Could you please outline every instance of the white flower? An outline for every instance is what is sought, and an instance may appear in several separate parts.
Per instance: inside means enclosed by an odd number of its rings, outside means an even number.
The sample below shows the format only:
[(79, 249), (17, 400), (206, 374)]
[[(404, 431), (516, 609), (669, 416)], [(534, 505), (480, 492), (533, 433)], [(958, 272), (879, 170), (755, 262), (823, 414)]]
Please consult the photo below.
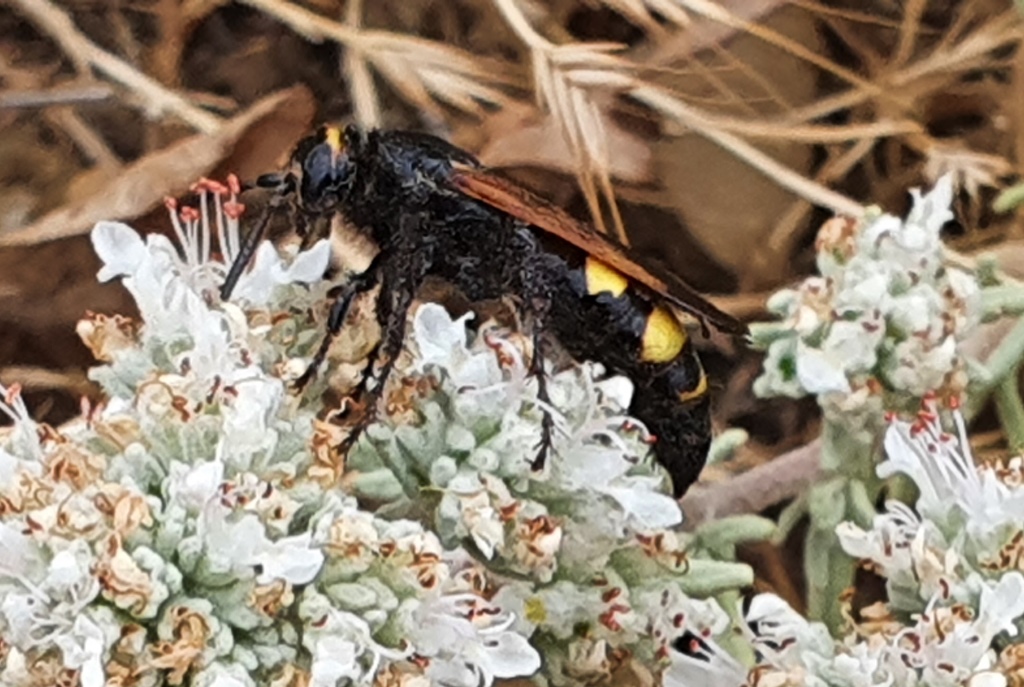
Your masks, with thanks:
[(496, 678), (529, 677), (540, 668), (540, 656), (524, 637), (510, 630), (515, 618), (503, 613), (472, 594), (441, 595), (417, 607), (406, 624), (406, 631), (417, 653), (431, 659), (426, 674), (437, 683), (463, 687), (490, 686)]
[(742, 687), (747, 684), (747, 672), (741, 664), (711, 640), (704, 639), (692, 634), (683, 638), (682, 645), (683, 651), (670, 651), (670, 663), (663, 676), (662, 683), (664, 687), (691, 687), (696, 684), (705, 687)]
[(224, 418), (218, 454), (225, 457), (228, 462), (233, 462), (229, 456), (237, 457), (237, 467), (248, 467), (248, 458), (254, 453), (272, 450), (278, 438), (273, 424), (285, 395), (285, 388), (281, 379), (266, 376), (258, 369), (238, 370), (228, 381), (233, 391), (222, 406)]
[(344, 678), (358, 684), (374, 676), (384, 660), (398, 660), (406, 657), (407, 652), (390, 650), (374, 641), (370, 628), (366, 621), (354, 614), (324, 606), (325, 599), (313, 593), (307, 593), (302, 613), (307, 614), (317, 614), (306, 626), (302, 642), (313, 658), (310, 671), (310, 687), (334, 687)]
[(0, 544), (5, 555), (0, 564), (0, 588), (5, 590), (0, 606), (0, 618), (5, 629), (4, 640), (26, 654), (39, 653), (55, 648), (60, 651), (65, 667), (80, 671), (83, 687), (101, 687), (105, 681), (101, 662), (109, 640), (96, 620), (86, 612), (89, 605), (99, 594), (99, 583), (90, 573), (91, 555), (85, 542), (78, 541), (56, 555), (47, 563), (42, 549), (28, 537), (11, 529), (6, 523), (0, 523)]
[(933, 400), (929, 400), (915, 422), (894, 421), (885, 436), (886, 460), (877, 467), (878, 475), (884, 479), (898, 472), (908, 475), (920, 489), (917, 512), (944, 527), (955, 526), (958, 517), (963, 517), (966, 534), (976, 541), (990, 543), (989, 550), (1000, 543), (1008, 528), (1019, 529), (1019, 524), (1024, 518), (1024, 489), (1003, 482), (993, 469), (976, 467), (970, 448), (963, 419), (958, 410), (950, 414), (956, 429), (956, 435), (947, 434), (940, 425), (938, 409)]
[(205, 555), (202, 563), (214, 574), (228, 574), (244, 578), (256, 570), (256, 581), (262, 584), (278, 579), (294, 584), (304, 584), (313, 579), (323, 562), (323, 553), (312, 546), (312, 532), (272, 541), (268, 538), (265, 527), (254, 513), (246, 513), (238, 516), (216, 501), (208, 503), (199, 522), (199, 533), (204, 545)]
[(844, 393), (850, 392), (850, 385), (845, 371), (846, 360), (836, 354), (812, 348), (798, 342), (797, 348), (796, 363), (797, 379), (805, 392), (815, 394)]
[(120, 276), (124, 285), (132, 295), (146, 324), (146, 334), (162, 341), (208, 333), (221, 333), (226, 331), (220, 314), (210, 310), (201, 295), (188, 281), (184, 266), (173, 244), (162, 234), (149, 234), (143, 246), (141, 237), (125, 224), (100, 221), (95, 227), (91, 235), (94, 248), (104, 264), (99, 273), (100, 279), (107, 280)]
[(254, 305), (264, 305), (270, 301), (275, 289), (279, 286), (294, 283), (309, 283), (322, 279), (329, 265), (330, 257), (330, 242), (323, 238), (307, 250), (296, 255), (289, 264), (284, 261), (275, 246), (269, 242), (262, 243), (257, 250), (250, 268), (242, 274), (233, 293), (232, 298)]
[(213, 499), (217, 496), (225, 475), (225, 464), (219, 460), (212, 460), (188, 465), (175, 461), (170, 464), (166, 487), (169, 498), (177, 505), (185, 508), (194, 513), (200, 512)]
[(754, 330), (755, 342), (767, 349), (764, 374), (754, 383), (757, 395), (816, 395), (828, 420), (869, 441), (877, 430), (883, 407), (898, 408), (934, 389), (946, 396), (959, 398), (966, 384), (965, 365), (958, 349), (980, 319), (979, 286), (973, 276), (946, 266), (940, 230), (953, 216), (947, 204), (952, 202), (952, 184), (946, 176), (927, 194), (912, 190), (914, 205), (906, 220), (875, 212), (859, 222), (837, 218), (824, 224), (818, 238), (818, 266), (823, 277), (810, 277), (797, 289), (787, 289), (769, 303), (785, 320), (781, 325)]

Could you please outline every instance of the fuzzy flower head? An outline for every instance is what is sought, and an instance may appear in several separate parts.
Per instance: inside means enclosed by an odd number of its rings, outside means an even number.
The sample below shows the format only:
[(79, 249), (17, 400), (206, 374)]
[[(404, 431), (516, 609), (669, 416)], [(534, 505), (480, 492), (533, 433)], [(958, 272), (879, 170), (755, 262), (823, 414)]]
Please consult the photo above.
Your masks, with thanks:
[(1024, 492), (1021, 457), (1011, 458), (1005, 465), (975, 464), (966, 433), (964, 421), (958, 410), (944, 410), (931, 394), (924, 400), (921, 411), (910, 421), (893, 417), (885, 437), (886, 458), (876, 470), (883, 479), (899, 473), (911, 479), (920, 493), (914, 508), (893, 501), (887, 504), (886, 512), (877, 516), (868, 530), (847, 522), (840, 525), (837, 532), (845, 550), (886, 577), (890, 603), (894, 608), (916, 612), (934, 598), (952, 599), (974, 605), (985, 591), (1010, 573), (1021, 569), (1020, 563), (1024, 549)]
[[(17, 687), (47, 684), (250, 687), (261, 685), (489, 686), (499, 680), (540, 675), (552, 685), (568, 685), (609, 675), (627, 660), (641, 661), (656, 676), (669, 666), (669, 646), (686, 633), (718, 633), (728, 621), (715, 602), (692, 599), (680, 590), (691, 566), (687, 535), (673, 530), (683, 517), (639, 423), (627, 416), (633, 386), (589, 363), (547, 372), (550, 403), (541, 402), (529, 368), (530, 338), (486, 324), (475, 335), (438, 305), (423, 304), (410, 313), (408, 350), (398, 357), (366, 431), (351, 450), (341, 449), (350, 427), (324, 391), (337, 378), (338, 364), (300, 393), (292, 384), (320, 345), (330, 301), (322, 277), (328, 262), (326, 242), (297, 253), (262, 243), (238, 284), (235, 302), (221, 302), (218, 289), (240, 248), (238, 185), (204, 182), (195, 188), (202, 201), (196, 209), (168, 203), (177, 244), (157, 234), (143, 238), (123, 224), (99, 223), (91, 234), (106, 280), (118, 278), (136, 300), (141, 319), (90, 313), (77, 330), (102, 364), (90, 372), (107, 396), (98, 406), (83, 401), (81, 417), (57, 429), (34, 422), (15, 389), (0, 388), (0, 409), (12, 424), (0, 431), (0, 593), (0, 685)], [(355, 308), (328, 356), (359, 372), (375, 342), (372, 308)], [(546, 410), (555, 421), (554, 443), (542, 470), (533, 465)]]
[(940, 236), (941, 227), (951, 219), (952, 177), (946, 176), (927, 195), (913, 190), (913, 207), (905, 220), (877, 213), (859, 222), (838, 218), (827, 222), (819, 234), (817, 245), (819, 276), (809, 278), (796, 288), (776, 293), (768, 304), (784, 321), (754, 336), (768, 349), (764, 372), (754, 385), (759, 396), (816, 394), (827, 416), (852, 429), (872, 429), (881, 419), (884, 409), (903, 409), (932, 389), (947, 397), (960, 399), (967, 382), (966, 368), (958, 347), (980, 320), (979, 286), (972, 275), (947, 265)]
[(922, 612), (912, 615), (905, 624), (890, 616), (857, 626), (856, 632), (841, 640), (833, 639), (823, 624), (808, 621), (773, 594), (760, 594), (751, 600), (747, 611), (745, 639), (757, 653), (758, 663), (749, 669), (736, 662), (711, 636), (689, 636), (676, 644), (663, 685), (675, 687), (697, 684), (713, 687), (769, 687), (807, 685), (838, 687), (958, 687), (964, 685), (1007, 685), (1007, 676), (995, 665), (997, 638), (1016, 634), (1015, 622), (1024, 610), (1024, 576), (1016, 572), (986, 590), (974, 606), (933, 600)]

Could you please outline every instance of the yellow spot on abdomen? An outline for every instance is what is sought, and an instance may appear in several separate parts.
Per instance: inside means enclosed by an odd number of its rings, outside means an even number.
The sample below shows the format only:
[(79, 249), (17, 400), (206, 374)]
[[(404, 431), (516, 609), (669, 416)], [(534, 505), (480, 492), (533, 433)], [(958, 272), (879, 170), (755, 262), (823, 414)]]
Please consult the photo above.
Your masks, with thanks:
[(697, 399), (704, 395), (708, 389), (708, 379), (702, 368), (700, 370), (700, 379), (697, 385), (694, 389), (682, 392), (678, 396), (678, 400), (683, 403)]
[(592, 257), (587, 257), (584, 269), (586, 280), (587, 291), (591, 296), (604, 292), (608, 292), (617, 297), (623, 294), (628, 286), (628, 279), (619, 272), (606, 264)]
[(663, 363), (674, 360), (680, 353), (687, 340), (687, 334), (672, 313), (662, 306), (656, 306), (648, 316), (643, 335), (640, 357), (644, 362)]

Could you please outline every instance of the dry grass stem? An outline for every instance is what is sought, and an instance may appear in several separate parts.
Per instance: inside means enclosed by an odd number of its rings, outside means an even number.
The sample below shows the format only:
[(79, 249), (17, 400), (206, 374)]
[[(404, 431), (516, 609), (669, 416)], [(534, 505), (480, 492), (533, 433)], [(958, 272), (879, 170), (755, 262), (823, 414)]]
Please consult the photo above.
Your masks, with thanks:
[(42, 108), (57, 105), (71, 105), (80, 103), (97, 102), (110, 98), (113, 93), (111, 87), (101, 84), (91, 84), (87, 85), (68, 85), (42, 89), (13, 89), (0, 92), (0, 109), (7, 108)]
[[(512, 65), (483, 58), (453, 47), (430, 40), (384, 31), (362, 29), (357, 26), (333, 21), (296, 5), (280, 0), (239, 0), (243, 3), (279, 20), (301, 35), (312, 41), (333, 40), (357, 54), (360, 60), (371, 65), (395, 87), (410, 102), (426, 111), (438, 114), (437, 103), (444, 103), (476, 115), (481, 114), (480, 105), (485, 104), (499, 107), (509, 101), (505, 90), (518, 84)], [(361, 82), (352, 85), (355, 102), (362, 102), (363, 112), (359, 115), (371, 120), (376, 116), (368, 106), (372, 84), (372, 75), (366, 73), (356, 76)]]
[[(889, 92), (905, 92), (908, 87), (929, 77), (939, 75), (951, 80), (966, 71), (980, 69), (990, 66), (993, 60), (992, 51), (1022, 40), (1022, 30), (1019, 17), (1011, 10), (976, 28), (960, 42), (936, 49), (930, 55), (888, 75), (878, 77), (879, 83)], [(872, 93), (860, 88), (852, 88), (841, 93), (819, 99), (811, 105), (793, 110), (782, 119), (782, 124), (796, 124), (819, 120), (835, 113), (862, 105), (873, 97)]]
[(172, 113), (202, 133), (212, 134), (221, 126), (221, 119), (193, 105), (185, 98), (160, 84), (117, 56), (105, 51), (82, 34), (68, 15), (48, 0), (11, 0), (12, 4), (25, 16), (55, 41), (74, 63), (80, 73), (85, 74), (92, 68), (125, 87), (139, 97), (142, 109), (152, 115)]

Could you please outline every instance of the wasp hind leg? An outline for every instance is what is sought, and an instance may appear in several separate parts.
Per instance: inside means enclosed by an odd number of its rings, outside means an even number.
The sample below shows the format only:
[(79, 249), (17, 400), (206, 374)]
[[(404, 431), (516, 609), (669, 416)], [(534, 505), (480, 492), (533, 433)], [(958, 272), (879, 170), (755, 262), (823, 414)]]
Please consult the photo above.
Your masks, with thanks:
[(551, 402), (547, 387), (547, 376), (544, 367), (543, 342), (540, 328), (535, 323), (533, 339), (533, 356), (530, 373), (536, 377), (538, 386), (537, 399), (540, 404), (541, 416), (541, 437), (536, 447), (537, 451), (531, 463), (531, 470), (536, 472), (541, 471), (545, 467), (548, 456), (552, 449), (555, 424), (551, 409)]

